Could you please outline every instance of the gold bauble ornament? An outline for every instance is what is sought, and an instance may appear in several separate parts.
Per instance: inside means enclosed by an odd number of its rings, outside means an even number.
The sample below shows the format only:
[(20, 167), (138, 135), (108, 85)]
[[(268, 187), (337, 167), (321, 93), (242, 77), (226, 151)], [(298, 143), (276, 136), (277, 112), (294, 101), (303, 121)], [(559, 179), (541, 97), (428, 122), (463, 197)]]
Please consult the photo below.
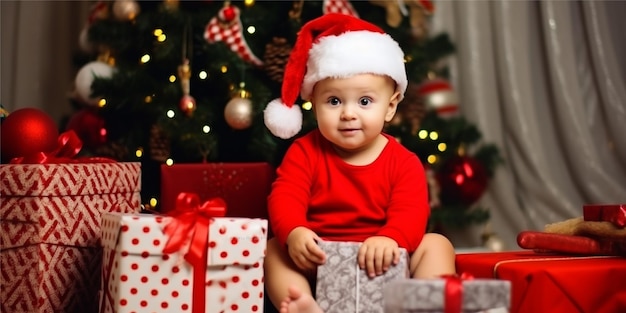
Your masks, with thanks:
[(486, 233), (488, 234), (483, 234), (483, 246), (489, 250), (489, 251), (496, 252), (501, 252), (505, 250), (505, 246), (506, 246), (503, 240), (498, 236), (494, 233)]
[(236, 130), (241, 130), (249, 128), (251, 126), (253, 118), (253, 106), (251, 101), (247, 92), (243, 90), (241, 90), (228, 102), (225, 108), (224, 112), (224, 116), (227, 123), (230, 127)]
[(140, 6), (136, 1), (132, 0), (116, 0), (113, 4), (112, 11), (113, 9), (113, 15), (117, 20), (124, 21), (133, 21), (140, 12)]

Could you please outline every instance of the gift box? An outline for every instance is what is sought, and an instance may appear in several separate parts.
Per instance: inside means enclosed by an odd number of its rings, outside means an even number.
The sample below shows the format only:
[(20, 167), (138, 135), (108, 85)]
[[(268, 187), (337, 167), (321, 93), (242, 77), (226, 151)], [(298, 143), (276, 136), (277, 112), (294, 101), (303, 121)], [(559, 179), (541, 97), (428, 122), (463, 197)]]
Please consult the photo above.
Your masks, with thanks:
[(495, 278), (511, 281), (511, 313), (559, 312), (598, 313), (605, 313), (626, 312), (626, 258), (614, 256), (600, 256), (574, 257), (570, 255), (542, 254), (529, 251), (510, 251), (508, 252), (457, 254), (456, 261), (457, 271), (472, 273), (474, 277), (485, 278)]
[(0, 204), (0, 291), (1, 303), (0, 312), (96, 312), (101, 263), (100, 230), (102, 212), (112, 211), (135, 212), (140, 209), (140, 164), (107, 162), (97, 163), (76, 163), (54, 164), (20, 164), (0, 165), (0, 181), (2, 185), (2, 200)]
[(583, 206), (583, 219), (586, 221), (606, 221), (610, 222), (616, 226), (622, 228), (626, 227), (626, 204), (600, 205), (594, 205), (590, 204)]
[(179, 192), (189, 192), (197, 194), (202, 201), (216, 197), (224, 199), (228, 205), (228, 217), (267, 218), (267, 200), (275, 174), (274, 169), (267, 163), (200, 163), (196, 164), (175, 164), (171, 166), (161, 165), (161, 212), (165, 213), (173, 207)]
[[(202, 223), (203, 217), (192, 217), (187, 221), (199, 221), (191, 229), (196, 236), (189, 238), (167, 232), (169, 225), (183, 226), (171, 223), (176, 219), (172, 217), (150, 214), (126, 214), (110, 213), (103, 216), (103, 244), (104, 248), (102, 277), (101, 312), (203, 312), (263, 312), (264, 286), (263, 264), (267, 238), (267, 220), (243, 218), (211, 218)], [(190, 246), (170, 251), (166, 249), (170, 242), (182, 237)], [(203, 255), (194, 257), (195, 252)]]
[(325, 313), (383, 313), (383, 291), (386, 285), (395, 280), (408, 278), (409, 274), (407, 250), (401, 248), (400, 262), (382, 275), (371, 278), (367, 275), (366, 271), (359, 268), (357, 261), (357, 254), (361, 243), (355, 242), (343, 242), (321, 241), (317, 243), (326, 254), (326, 263), (317, 267), (317, 276), (315, 297), (317, 302)]
[(384, 289), (384, 301), (385, 313), (425, 313), (462, 312), (466, 313), (473, 312), (485, 312), (492, 309), (507, 312), (510, 306), (510, 295), (511, 285), (509, 281), (492, 279), (462, 279), (458, 276), (438, 279), (405, 279), (392, 282)]

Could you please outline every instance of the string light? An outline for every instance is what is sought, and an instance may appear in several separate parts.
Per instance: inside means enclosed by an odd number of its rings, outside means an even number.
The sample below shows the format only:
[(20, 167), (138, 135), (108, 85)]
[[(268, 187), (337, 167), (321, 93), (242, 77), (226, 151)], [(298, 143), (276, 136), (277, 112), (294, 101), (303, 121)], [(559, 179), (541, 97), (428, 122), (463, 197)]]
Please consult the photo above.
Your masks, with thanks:
[(149, 62), (151, 58), (149, 54), (146, 54), (142, 56), (140, 60), (142, 64), (143, 63), (144, 64)]
[(144, 100), (145, 103), (151, 103), (152, 101), (152, 96), (149, 95), (145, 97)]
[(309, 101), (307, 101), (302, 104), (302, 108), (307, 111), (312, 109), (312, 103)]
[(173, 159), (169, 158), (165, 161), (166, 166), (167, 165), (170, 166), (174, 164), (174, 163)]
[(427, 157), (427, 161), (429, 164), (433, 164), (437, 162), (438, 157), (435, 155), (430, 155)]
[(431, 140), (437, 140), (438, 138), (438, 133), (435, 131), (431, 131), (433, 132), (430, 132), (429, 136)]
[(224, 73), (226, 73), (228, 71), (228, 67), (224, 65), (221, 67), (221, 72)]
[(169, 110), (166, 112), (166, 116), (169, 118), (173, 118), (175, 116), (175, 112), (174, 111), (170, 109), (171, 110)]
[(105, 106), (107, 102), (105, 98), (103, 98), (98, 101), (98, 105), (99, 107), (103, 107)]
[(175, 75), (172, 75), (169, 77), (169, 81), (172, 83), (174, 83), (176, 80), (177, 79)]
[(428, 131), (424, 130), (420, 130), (418, 133), (418, 137), (421, 139), (426, 139), (428, 136)]
[(207, 78), (208, 77), (208, 73), (205, 71), (200, 71), (198, 75), (199, 78), (203, 80)]
[(439, 143), (438, 145), (438, 149), (441, 153), (442, 152), (446, 151), (447, 147), (447, 144), (445, 143)]
[(210, 126), (206, 125), (205, 124), (202, 128), (202, 131), (206, 134), (210, 132), (211, 130)]
[(255, 1), (256, 0), (244, 0), (244, 5), (248, 7), (250, 7), (254, 5)]
[(143, 148), (139, 147), (135, 152), (135, 154), (137, 158), (141, 158), (143, 155)]
[(254, 34), (256, 30), (256, 28), (255, 27), (251, 25), (251, 27), (250, 25), (247, 29), (247, 32), (250, 34)]
[(158, 202), (156, 198), (151, 198), (149, 202), (150, 206), (152, 207), (156, 207), (156, 206)]

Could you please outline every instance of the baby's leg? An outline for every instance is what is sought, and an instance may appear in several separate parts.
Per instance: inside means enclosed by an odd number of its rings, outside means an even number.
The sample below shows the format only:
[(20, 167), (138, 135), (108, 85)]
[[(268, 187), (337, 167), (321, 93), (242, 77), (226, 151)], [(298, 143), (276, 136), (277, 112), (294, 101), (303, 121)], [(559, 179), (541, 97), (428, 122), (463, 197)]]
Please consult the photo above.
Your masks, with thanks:
[(456, 274), (455, 263), (455, 251), (450, 241), (445, 237), (439, 234), (433, 233), (427, 233), (418, 247), (416, 251), (412, 254), (410, 262), (410, 272), (412, 278), (434, 278), (446, 274)]
[[(281, 313), (310, 312), (322, 312), (308, 310), (308, 304), (312, 304), (315, 308), (319, 309), (313, 298), (311, 288), (307, 279), (303, 273), (298, 269), (284, 249), (281, 249), (279, 242), (274, 238), (268, 241), (266, 255), (264, 262), (265, 284), (269, 298), (274, 306), (279, 309)], [(305, 300), (310, 298), (310, 301)]]

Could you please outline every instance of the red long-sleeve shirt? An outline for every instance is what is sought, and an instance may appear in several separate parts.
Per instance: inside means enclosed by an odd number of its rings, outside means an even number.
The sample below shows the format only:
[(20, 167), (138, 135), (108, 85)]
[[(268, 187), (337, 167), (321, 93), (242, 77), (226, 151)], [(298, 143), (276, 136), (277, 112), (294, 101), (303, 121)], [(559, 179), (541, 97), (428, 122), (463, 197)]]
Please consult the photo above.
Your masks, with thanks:
[(303, 226), (313, 230), (317, 235), (326, 240), (355, 241), (361, 242), (374, 235), (391, 237), (398, 245), (413, 253), (423, 238), (430, 211), (428, 200), (427, 182), (423, 166), (417, 156), (398, 143), (393, 137), (385, 135), (389, 140), (379, 157), (371, 164), (363, 166), (356, 166), (345, 163), (336, 153), (329, 142), (316, 129), (308, 134), (296, 140), (287, 151), (281, 164), (277, 170), (277, 176), (268, 199), (269, 220), (273, 231), (280, 243), (284, 245), (289, 234), (296, 227)]

